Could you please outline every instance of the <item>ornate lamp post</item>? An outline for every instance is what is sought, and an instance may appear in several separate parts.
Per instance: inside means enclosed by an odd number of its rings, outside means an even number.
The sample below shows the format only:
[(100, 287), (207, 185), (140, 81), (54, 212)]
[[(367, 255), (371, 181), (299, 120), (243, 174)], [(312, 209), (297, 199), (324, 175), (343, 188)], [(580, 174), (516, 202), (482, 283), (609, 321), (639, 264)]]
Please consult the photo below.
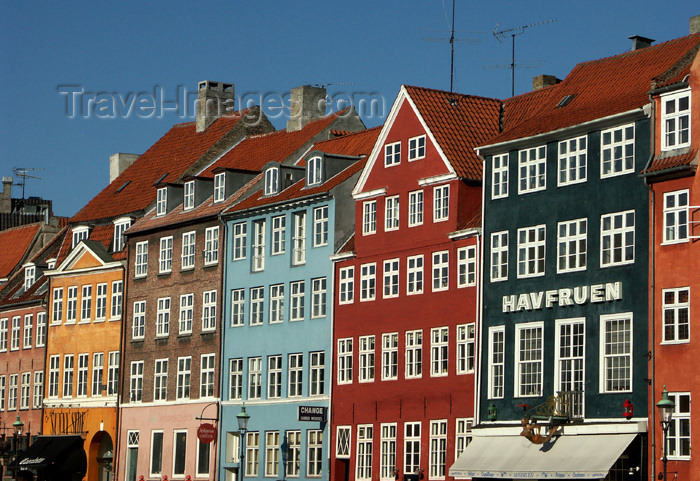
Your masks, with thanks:
[(247, 427), (250, 416), (246, 411), (244, 403), (241, 411), (236, 417), (238, 422), (240, 437), (240, 474), (239, 479), (244, 479), (245, 469), (244, 457), (245, 449), (245, 435), (247, 431)]
[[(20, 441), (24, 424), (21, 420), (19, 414), (17, 414), (16, 420), (13, 424), (14, 431), (13, 435), (14, 439), (14, 460), (15, 464), (17, 461), (19, 449), (19, 441)], [(19, 467), (16, 464), (15, 469), (15, 477)]]
[(664, 385), (664, 389), (662, 393), (662, 398), (656, 405), (658, 409), (661, 425), (663, 432), (663, 455), (662, 459), (663, 465), (663, 480), (666, 481), (667, 477), (667, 436), (671, 421), (673, 412), (675, 408), (675, 403), (668, 397), (668, 393), (666, 389), (666, 385)]

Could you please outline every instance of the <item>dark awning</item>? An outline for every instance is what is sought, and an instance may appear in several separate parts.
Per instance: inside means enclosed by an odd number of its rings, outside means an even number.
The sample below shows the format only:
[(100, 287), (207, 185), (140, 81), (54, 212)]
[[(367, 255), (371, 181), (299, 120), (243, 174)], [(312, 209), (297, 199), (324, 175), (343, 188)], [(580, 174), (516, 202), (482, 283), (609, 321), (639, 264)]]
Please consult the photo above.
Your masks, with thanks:
[(64, 435), (62, 436), (38, 436), (30, 447), (18, 456), (17, 461), (12, 464), (20, 469), (31, 469), (40, 470), (48, 468), (55, 473), (63, 473), (72, 476), (82, 473), (81, 477), (85, 475), (87, 467), (87, 458), (83, 446), (83, 438), (78, 435)]

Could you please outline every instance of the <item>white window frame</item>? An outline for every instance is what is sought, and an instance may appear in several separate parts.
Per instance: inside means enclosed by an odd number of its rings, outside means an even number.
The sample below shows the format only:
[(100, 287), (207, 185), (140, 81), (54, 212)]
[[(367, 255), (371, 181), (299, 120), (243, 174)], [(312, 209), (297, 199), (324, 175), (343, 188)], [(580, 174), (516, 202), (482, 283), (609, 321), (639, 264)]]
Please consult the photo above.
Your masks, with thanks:
[(114, 222), (114, 228), (113, 252), (119, 252), (123, 250), (125, 246), (124, 232), (130, 228), (131, 224), (131, 219), (121, 219)]
[(80, 353), (78, 356), (78, 363), (76, 389), (76, 397), (86, 397), (88, 393), (88, 379), (89, 371), (88, 367), (89, 361), (89, 354), (85, 353)]
[(47, 312), (37, 312), (36, 334), (35, 347), (44, 347), (46, 343), (47, 331)]
[(398, 297), (399, 293), (400, 266), (399, 258), (385, 260), (383, 263), (383, 298), (393, 298)]
[(21, 374), (20, 389), (20, 400), (19, 405), (20, 409), (29, 409), (30, 405), (31, 391), (31, 372), (24, 372)]
[(380, 481), (389, 481), (395, 479), (396, 460), (397, 446), (397, 423), (382, 423), (380, 426)]
[(143, 399), (143, 385), (144, 363), (143, 359), (138, 361), (132, 361), (130, 365), (130, 379), (129, 402), (132, 403), (140, 403)]
[(22, 316), (13, 316), (12, 320), (11, 333), (11, 351), (15, 351), (20, 349), (20, 344), (22, 324)]
[(375, 376), (375, 335), (369, 335), (367, 336), (360, 336), (358, 340), (358, 382), (363, 383), (374, 382)]
[(280, 179), (280, 174), (279, 169), (276, 165), (265, 170), (264, 181), (264, 196), (276, 195), (279, 191)]
[(404, 465), (403, 472), (410, 474), (418, 474), (421, 458), (420, 454), (421, 450), (421, 432), (422, 428), (420, 420), (417, 422), (404, 422)]
[(458, 261), (458, 288), (471, 287), (476, 285), (477, 273), (477, 249), (475, 245), (463, 247), (458, 249), (457, 253)]
[(162, 298), (158, 298), (157, 308), (156, 331), (156, 337), (165, 337), (169, 336), (170, 330), (170, 319), (171, 297), (164, 297)]
[(300, 476), (301, 456), (301, 430), (289, 430), (285, 432), (285, 437), (287, 446), (286, 455), (286, 464), (284, 467), (286, 477), (296, 478)]
[(195, 203), (195, 181), (191, 180), (184, 183), (183, 190), (183, 211), (193, 210)]
[(398, 141), (385, 144), (384, 149), (384, 167), (391, 167), (400, 164), (401, 160), (401, 143), (402, 142)]
[(120, 359), (120, 351), (110, 351), (108, 355), (108, 371), (107, 394), (109, 396), (116, 396), (117, 392), (119, 379)]
[(586, 270), (588, 263), (587, 243), (588, 229), (588, 221), (586, 217), (572, 220), (559, 222), (557, 225), (557, 273), (565, 273)]
[(691, 114), (692, 110), (690, 89), (685, 89), (679, 92), (673, 92), (664, 94), (660, 96), (661, 110), (661, 129), (662, 145), (661, 147), (663, 151), (685, 147), (691, 145), (692, 122), (692, 118)]
[(185, 356), (183, 357), (178, 357), (177, 381), (176, 388), (176, 399), (189, 399), (191, 392), (192, 356)]
[(455, 461), (461, 455), (472, 440), (472, 434), (473, 418), (456, 418), (455, 425), (456, 425), (455, 436)]
[(429, 453), (429, 479), (445, 479), (446, 471), (447, 435), (447, 419), (431, 420), (430, 425), (429, 444), (430, 442)]
[(195, 265), (195, 261), (196, 239), (196, 231), (191, 231), (182, 234), (181, 270), (185, 270), (194, 269)]
[(180, 295), (180, 300), (179, 321), (178, 326), (180, 335), (191, 334), (193, 325), (194, 301), (194, 294), (191, 293)]
[(325, 351), (309, 352), (309, 396), (323, 396), (325, 389)]
[(422, 294), (424, 289), (424, 260), (423, 255), (407, 256), (407, 278), (406, 295), (413, 295)]
[(279, 462), (280, 452), (279, 431), (265, 431), (265, 477), (270, 477), (277, 478), (279, 475)]
[(558, 186), (565, 186), (585, 182), (587, 179), (587, 136), (581, 136), (558, 142)]
[[(187, 440), (188, 434), (187, 430), (178, 430), (173, 430), (172, 458), (173, 459), (172, 478), (183, 478), (186, 470), (187, 460)], [(178, 444), (178, 436), (182, 436), (180, 435), (184, 435), (184, 441), (182, 444), (184, 447), (184, 451), (182, 454), (182, 472), (177, 471), (178, 460), (180, 457), (177, 450)]]
[(284, 215), (276, 216), (271, 218), (271, 255), (279, 255), (285, 253), (286, 245), (286, 216)]
[(81, 286), (81, 317), (80, 322), (90, 322), (91, 318), (92, 310), (92, 287), (91, 283), (86, 285)]
[(423, 341), (422, 330), (418, 330), (406, 331), (405, 336), (405, 379), (417, 379), (422, 377), (422, 365), (423, 357), (422, 353), (423, 347)]
[(154, 360), (154, 368), (153, 401), (166, 401), (167, 397), (169, 358), (162, 358)]
[(351, 384), (353, 380), (353, 338), (344, 338), (342, 339), (338, 339), (337, 344), (337, 384)]
[(363, 235), (370, 235), (376, 233), (376, 218), (377, 200), (371, 200), (363, 202), (363, 220), (362, 229)]
[(249, 399), (261, 399), (262, 395), (262, 356), (248, 357), (248, 374), (247, 395)]
[(307, 186), (311, 186), (320, 184), (323, 178), (322, 175), (322, 157), (318, 156), (309, 159), (307, 163)]
[[(634, 210), (628, 210), (607, 214), (601, 215), (600, 232), (600, 266), (604, 268), (622, 265), (631, 264), (635, 263), (635, 220), (636, 214)], [(619, 251), (619, 260), (615, 260), (615, 251)], [(615, 227), (615, 223), (617, 219), (621, 220), (619, 227)], [(621, 244), (618, 244), (617, 240), (621, 240)], [(628, 223), (631, 217), (631, 225)], [(631, 248), (631, 254), (628, 252)], [(606, 253), (608, 257), (606, 261)], [(606, 221), (608, 225), (606, 228)]]
[(506, 353), (505, 332), (505, 326), (491, 326), (489, 327), (488, 376), (488, 399), (503, 399), (505, 388), (505, 357)]
[(165, 215), (167, 211), (167, 187), (162, 187), (157, 190), (156, 211), (156, 215), (159, 216)]
[(518, 279), (524, 278), (539, 277), (545, 275), (546, 253), (546, 225), (542, 224), (540, 225), (521, 228), (517, 230), (518, 245), (517, 246), (518, 258), (517, 262), (518, 266), (517, 275)]
[(110, 306), (110, 321), (120, 320), (122, 316), (123, 304), (123, 280), (112, 281), (111, 305)]
[(508, 278), (508, 258), (509, 254), (508, 249), (508, 231), (492, 232), (491, 234), (490, 255), (491, 256), (490, 281), (493, 282), (506, 281)]
[(368, 480), (372, 479), (372, 468), (373, 462), (372, 458), (373, 452), (373, 424), (359, 424), (357, 427), (356, 466), (356, 480)]
[[(627, 124), (625, 125), (601, 131), (600, 178), (609, 178), (634, 172), (635, 156), (635, 124)], [(620, 150), (621, 156), (618, 157), (616, 151)]]
[(311, 279), (311, 283), (312, 287), (311, 292), (311, 319), (326, 317), (327, 307), (327, 280), (326, 276), (321, 278), (317, 278)]
[(460, 375), (461, 374), (473, 373), (475, 368), (475, 347), (476, 343), (475, 328), (475, 323), (469, 323), (456, 326), (456, 348), (457, 352), (456, 369), (456, 374)]
[[(690, 342), (691, 317), (690, 316), (690, 287), (681, 287), (677, 288), (663, 289), (662, 295), (663, 329), (662, 344), (684, 344)], [(669, 336), (669, 330), (672, 331), (673, 336)], [(682, 331), (684, 326), (685, 332)]]
[(424, 200), (424, 194), (423, 189), (409, 192), (409, 205), (408, 226), (413, 227), (418, 226), (423, 224)]
[(96, 285), (95, 304), (95, 321), (102, 321), (106, 320), (107, 300), (107, 283), (99, 283)]
[(509, 191), (509, 153), (494, 155), (492, 159), (491, 184), (491, 199), (505, 198), (508, 197)]
[(350, 457), (351, 450), (350, 446), (352, 437), (352, 426), (348, 425), (343, 426), (336, 426), (336, 458), (341, 459), (349, 459)]
[(219, 240), (219, 226), (214, 226), (205, 229), (205, 238), (204, 261), (204, 266), (209, 266), (218, 264)]
[(339, 291), (338, 304), (351, 304), (354, 300), (354, 266), (339, 268)]
[(584, 413), (586, 374), (585, 354), (586, 350), (586, 318), (570, 318), (568, 319), (557, 319), (555, 323), (555, 345), (554, 380), (555, 392), (574, 391), (581, 391), (581, 396), (573, 398), (574, 417), (583, 417)]
[(363, 302), (376, 300), (376, 263), (361, 264), (361, 271), (360, 284), (361, 290), (360, 301)]
[(303, 396), (303, 370), (304, 366), (302, 353), (292, 353), (288, 355), (288, 384), (287, 397), (299, 397)]
[(132, 339), (136, 340), (145, 338), (145, 332), (146, 300), (136, 301), (133, 303), (132, 322)]
[(269, 324), (280, 323), (284, 321), (285, 295), (284, 290), (285, 284), (274, 284), (270, 286)]
[(22, 345), (23, 349), (27, 349), (32, 347), (33, 329), (33, 314), (26, 314), (24, 317), (23, 336), (23, 340)]
[(213, 202), (216, 203), (223, 201), (225, 198), (225, 172), (220, 172), (222, 173), (217, 173), (214, 177), (214, 198)]
[[(633, 380), (633, 316), (632, 312), (623, 313), (609, 314), (600, 316), (600, 352), (599, 367), (600, 371), (599, 376), (599, 393), (611, 393), (632, 392)], [(608, 337), (608, 323), (612, 323), (616, 321), (627, 321), (629, 326), (629, 344), (625, 353), (625, 342), (619, 343), (609, 354), (606, 348), (606, 340)], [(608, 362), (610, 362), (610, 368), (614, 368), (613, 364), (620, 365), (618, 361), (625, 359), (628, 361), (628, 376), (626, 381), (627, 387), (608, 387), (609, 383), (619, 383), (621, 381), (609, 378), (608, 369)], [(622, 382), (625, 383), (624, 379), (621, 375)]]
[(75, 248), (78, 243), (89, 238), (89, 226), (79, 226), (73, 228), (72, 235), (72, 241), (71, 248)]
[(250, 289), (250, 318), (249, 322), (250, 326), (261, 325), (264, 323), (264, 287), (254, 287)]
[(392, 196), (385, 197), (385, 223), (384, 227), (385, 231), (393, 231), (399, 229), (400, 211), (399, 195)]
[(199, 398), (212, 398), (216, 395), (215, 374), (217, 366), (216, 357), (215, 353), (207, 353), (201, 355), (200, 362), (200, 385)]
[(300, 211), (293, 214), (294, 225), (293, 238), (292, 266), (301, 265), (305, 264), (306, 258), (306, 211)]
[(688, 188), (681, 190), (663, 193), (663, 245), (669, 244), (684, 243), (689, 241), (689, 233), (690, 229), (689, 220), (689, 200), (690, 196)]
[(449, 289), (449, 251), (445, 250), (446, 251), (432, 252), (432, 278), (431, 282), (432, 288), (432, 292), (443, 291)]
[(242, 399), (243, 393), (243, 358), (231, 358), (229, 361), (229, 400)]
[(148, 241), (143, 241), (141, 242), (137, 242), (135, 248), (134, 274), (135, 278), (141, 278), (147, 276), (148, 263)]
[(231, 292), (231, 312), (230, 327), (239, 327), (245, 325), (245, 289), (233, 289)]
[(305, 281), (292, 281), (290, 284), (290, 322), (303, 320), (305, 315)]
[(441, 326), (443, 327), (431, 328), (431, 342), (430, 377), (443, 377), (448, 375), (449, 345), (449, 327), (445, 326)]
[[(164, 432), (163, 430), (151, 430), (151, 441), (149, 461), (149, 471), (150, 477), (160, 477), (162, 473), (163, 463)], [(155, 451), (155, 440), (157, 434), (160, 438), (160, 451), (158, 452)], [(158, 468), (160, 469), (153, 469)]]
[(514, 396), (523, 398), (530, 397), (541, 397), (543, 392), (544, 346), (544, 322), (528, 322), (515, 325), (514, 360)]
[(251, 242), (252, 260), (252, 265), (251, 270), (254, 272), (259, 272), (264, 270), (265, 266), (265, 249), (266, 219), (259, 219), (254, 221), (253, 222), (253, 230)]
[[(44, 371), (35, 371), (34, 374), (33, 392), (32, 407), (34, 409), (38, 409), (42, 408), (43, 404), (44, 392)], [(4, 386), (0, 394), (4, 395)]]
[(398, 348), (399, 344), (398, 337), (398, 332), (394, 332), (390, 333), (382, 333), (382, 364), (381, 381), (398, 380)]
[(93, 353), (92, 372), (92, 397), (102, 396), (102, 387), (104, 379), (104, 353), (98, 352), (100, 353)]
[(408, 143), (408, 160), (409, 162), (425, 158), (426, 154), (426, 135), (425, 134), (409, 138)]
[(232, 256), (232, 260), (242, 260), (246, 258), (247, 222), (240, 222), (233, 225), (233, 233), (232, 237), (233, 241)]
[(519, 195), (540, 191), (546, 189), (546, 173), (547, 145), (524, 149), (518, 153), (518, 170), (519, 174), (518, 191)]
[(325, 205), (320, 207), (314, 208), (313, 213), (314, 222), (313, 223), (313, 247), (319, 247), (328, 245), (328, 241), (329, 233), (328, 234), (329, 211), (328, 206)]
[[(674, 402), (674, 410), (672, 416), (671, 423), (669, 427), (667, 443), (664, 450), (669, 460), (677, 460), (688, 461), (691, 459), (692, 447), (692, 430), (691, 413), (692, 403), (691, 392), (674, 392), (668, 393), (669, 399)], [(678, 453), (680, 442), (687, 440), (687, 453)], [(688, 399), (686, 401), (681, 402), (681, 397)], [(687, 405), (687, 410), (682, 409), (684, 405)], [(687, 431), (688, 435), (680, 434)], [(687, 429), (683, 428), (687, 425)]]
[(159, 263), (159, 273), (161, 274), (170, 273), (172, 269), (172, 262), (173, 240), (173, 236), (168, 236), (160, 238)]
[(36, 274), (36, 269), (34, 265), (29, 265), (24, 268), (24, 291), (29, 290), (34, 283)]
[(202, 332), (211, 332), (216, 330), (217, 318), (217, 304), (218, 296), (217, 290), (203, 291), (202, 314)]
[[(63, 287), (53, 288), (52, 303), (52, 313), (51, 324), (60, 324), (63, 319)], [(4, 330), (6, 335), (7, 327), (5, 324)], [(0, 342), (0, 347), (1, 349), (3, 343)]]
[(309, 429), (307, 432), (307, 458), (306, 473), (307, 477), (319, 478), (322, 476), (323, 468), (323, 430)]
[(433, 187), (433, 221), (434, 223), (446, 221), (449, 219), (450, 185), (441, 185)]
[(245, 457), (245, 477), (258, 477), (259, 467), (259, 432), (248, 431), (245, 435), (246, 436), (245, 449), (246, 450)]

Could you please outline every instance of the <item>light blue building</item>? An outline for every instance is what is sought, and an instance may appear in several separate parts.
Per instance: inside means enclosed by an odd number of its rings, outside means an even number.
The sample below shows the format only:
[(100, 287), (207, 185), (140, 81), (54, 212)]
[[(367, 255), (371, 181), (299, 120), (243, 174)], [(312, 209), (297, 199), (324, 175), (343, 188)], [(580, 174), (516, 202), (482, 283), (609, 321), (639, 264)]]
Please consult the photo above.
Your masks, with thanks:
[(244, 441), (244, 476), (248, 479), (328, 479), (329, 460), (330, 390), (332, 383), (332, 351), (333, 267), (330, 258), (354, 233), (354, 204), (350, 193), (377, 138), (378, 128), (318, 143), (296, 167), (272, 162), (263, 167), (263, 188), (222, 214), (226, 227), (226, 264), (224, 276), (224, 335), (222, 355), (219, 480), (239, 480), (241, 446), (236, 416), (244, 403), (250, 419)]

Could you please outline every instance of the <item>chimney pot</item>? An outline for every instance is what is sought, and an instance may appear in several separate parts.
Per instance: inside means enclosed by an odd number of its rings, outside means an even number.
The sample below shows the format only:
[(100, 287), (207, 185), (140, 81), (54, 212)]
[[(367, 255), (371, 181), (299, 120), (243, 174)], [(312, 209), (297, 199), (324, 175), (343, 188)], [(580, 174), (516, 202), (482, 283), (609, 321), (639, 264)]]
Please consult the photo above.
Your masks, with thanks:
[(700, 33), (700, 15), (697, 15), (690, 18), (689, 25), (690, 27), (689, 32), (692, 36), (692, 34)]
[(534, 91), (557, 84), (562, 81), (555, 76), (543, 74), (533, 77), (532, 82), (532, 87), (533, 91)]
[(233, 114), (235, 105), (235, 89), (234, 84), (205, 80), (198, 83), (198, 95), (196, 109), (196, 131), (201, 132), (205, 130), (217, 119), (222, 116)]
[(638, 35), (634, 35), (634, 36), (627, 37), (632, 41), (632, 51), (633, 51), (649, 47), (656, 40)]

